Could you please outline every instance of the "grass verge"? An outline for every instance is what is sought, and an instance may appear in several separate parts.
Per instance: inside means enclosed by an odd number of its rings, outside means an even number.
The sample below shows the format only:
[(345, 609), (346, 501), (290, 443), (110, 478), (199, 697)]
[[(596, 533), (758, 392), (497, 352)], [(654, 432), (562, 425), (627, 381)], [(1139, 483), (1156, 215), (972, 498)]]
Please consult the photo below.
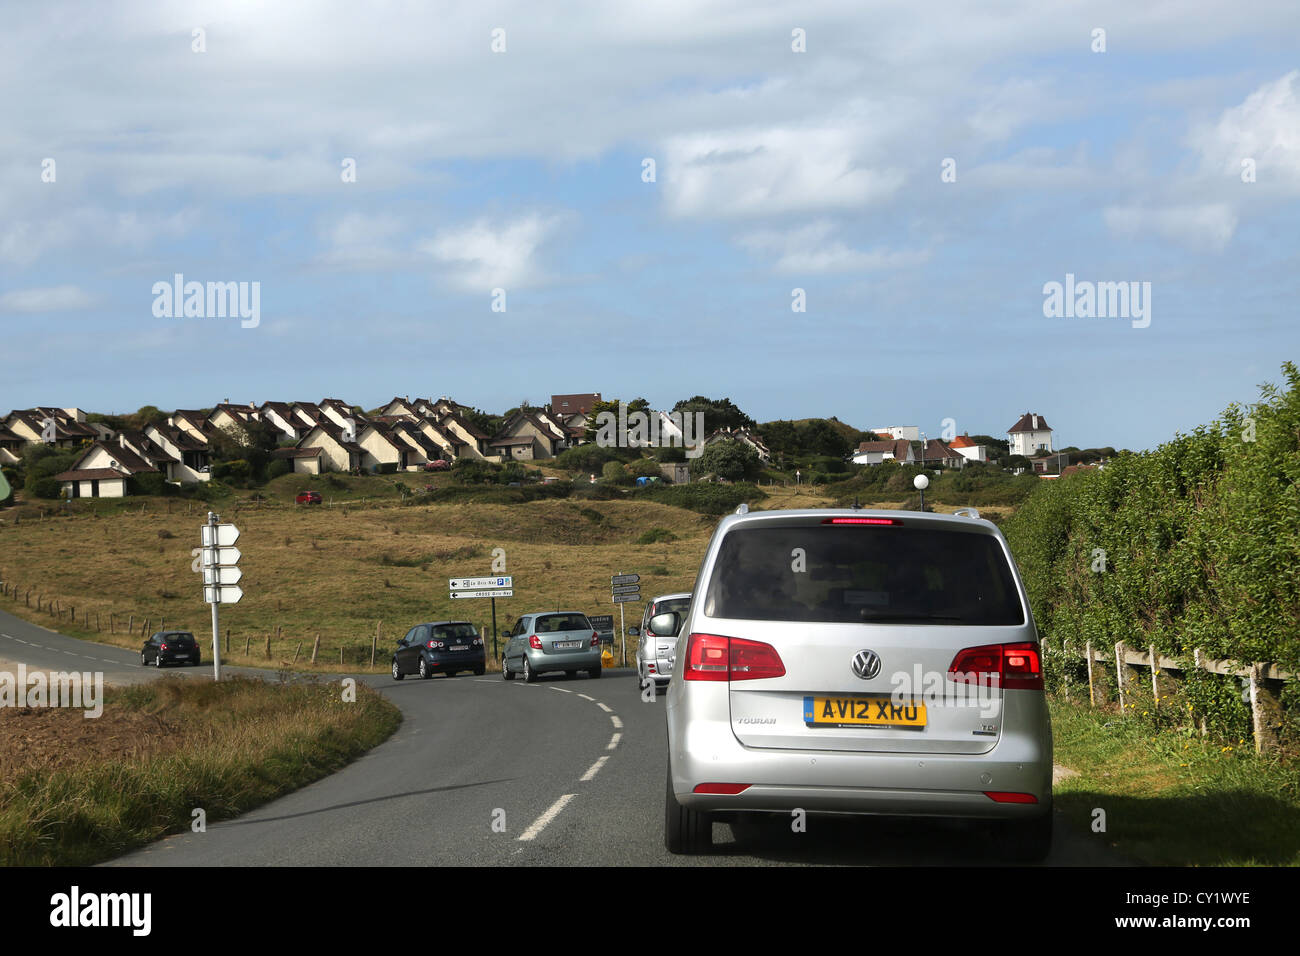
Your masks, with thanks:
[(1300, 866), (1300, 766), (1293, 759), (1257, 757), (1248, 744), (1217, 742), (1193, 732), (1157, 731), (1139, 720), (1056, 699), (1052, 703), (1056, 763), (1079, 773), (1054, 786), (1055, 804), (1075, 827), (1092, 828), (1097, 810), (1105, 811), (1106, 832), (1094, 834), (1125, 856), (1150, 865), (1247, 866)]
[(237, 678), (219, 683), (172, 678), (107, 691), (103, 715), (89, 720), (79, 710), (49, 709), (9, 710), (0, 715), (0, 865), (90, 865), (192, 826), (194, 809), (203, 809), (208, 823), (235, 816), (335, 771), (390, 736), (401, 722), (399, 709), (363, 684), (356, 687), (356, 702), (344, 702), (341, 684), (312, 682), (283, 684)]

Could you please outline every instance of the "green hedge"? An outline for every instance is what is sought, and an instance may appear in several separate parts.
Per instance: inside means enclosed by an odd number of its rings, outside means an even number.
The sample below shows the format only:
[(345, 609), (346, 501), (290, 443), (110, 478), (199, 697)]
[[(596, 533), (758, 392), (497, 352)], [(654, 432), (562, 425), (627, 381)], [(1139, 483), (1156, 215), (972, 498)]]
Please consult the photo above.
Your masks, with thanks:
[(1234, 404), (1218, 420), (1144, 454), (1122, 454), (1103, 468), (1042, 483), (1003, 527), (1024, 576), (1036, 620), (1046, 636), (1107, 646), (1122, 639), (1137, 648), (1152, 645), (1169, 656), (1188, 659), (1197, 646), (1211, 656), (1247, 662), (1274, 662), (1291, 671), (1300, 666), (1300, 375), (1293, 363), (1284, 364), (1285, 391), (1267, 385), (1253, 411)]
[(636, 498), (643, 498), (709, 515), (722, 515), (734, 510), (739, 504), (763, 500), (768, 496), (754, 485), (745, 483), (717, 484), (700, 482), (678, 485), (652, 484), (640, 487), (633, 493)]

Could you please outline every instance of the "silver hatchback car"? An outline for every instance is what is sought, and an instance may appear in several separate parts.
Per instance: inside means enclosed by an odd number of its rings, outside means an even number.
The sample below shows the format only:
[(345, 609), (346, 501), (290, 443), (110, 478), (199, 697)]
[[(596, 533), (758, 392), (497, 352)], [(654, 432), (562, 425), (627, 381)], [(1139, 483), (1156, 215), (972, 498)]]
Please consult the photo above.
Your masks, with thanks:
[(522, 615), (512, 630), (502, 655), (502, 677), (511, 681), (517, 673), (527, 682), (534, 682), (540, 674), (562, 671), (572, 678), (580, 670), (585, 670), (591, 678), (600, 678), (602, 674), (602, 652), (597, 634), (586, 615), (580, 612), (552, 612)]
[(646, 687), (645, 680), (652, 679), (659, 684), (666, 684), (671, 679), (676, 638), (675, 632), (656, 633), (649, 622), (658, 615), (668, 611), (678, 612), (679, 618), (683, 618), (690, 605), (691, 592), (682, 592), (656, 596), (646, 605), (638, 635), (639, 639), (636, 654), (636, 666), (640, 685)]
[[(914, 512), (824, 509), (749, 513), (743, 508), (720, 522), (708, 546), (676, 649), (675, 692), (667, 697), (668, 771), (665, 801), (665, 845), (674, 853), (695, 853), (711, 845), (711, 824), (745, 812), (868, 814), (962, 818), (988, 825), (1003, 856), (1021, 862), (1039, 860), (1051, 850), (1052, 740), (1037, 634), (1023, 585), (1000, 530), (971, 509), (953, 516)], [(666, 613), (653, 628), (670, 632), (674, 623)]]

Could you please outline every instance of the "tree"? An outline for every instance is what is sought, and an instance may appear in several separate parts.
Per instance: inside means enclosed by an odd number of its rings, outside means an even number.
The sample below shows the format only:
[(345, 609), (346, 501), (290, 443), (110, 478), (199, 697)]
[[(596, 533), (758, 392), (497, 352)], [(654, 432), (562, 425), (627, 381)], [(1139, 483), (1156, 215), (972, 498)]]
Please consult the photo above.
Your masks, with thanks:
[(739, 480), (756, 477), (761, 472), (761, 464), (757, 452), (746, 443), (732, 439), (724, 439), (709, 444), (695, 460), (692, 470), (694, 474), (714, 474), (726, 480)]
[(711, 399), (701, 395), (678, 401), (671, 411), (677, 412), (703, 412), (706, 432), (711, 433), (719, 429), (757, 428), (755, 421), (733, 404), (729, 398)]
[[(612, 399), (595, 402), (588, 414), (586, 428), (584, 437), (587, 442), (596, 442), (598, 438), (608, 437), (609, 431), (605, 430), (603, 436), (599, 434), (602, 430), (599, 418), (602, 413), (609, 412), (617, 419), (619, 407), (619, 399)], [(626, 437), (622, 435), (615, 435), (615, 446), (622, 447), (626, 446)]]

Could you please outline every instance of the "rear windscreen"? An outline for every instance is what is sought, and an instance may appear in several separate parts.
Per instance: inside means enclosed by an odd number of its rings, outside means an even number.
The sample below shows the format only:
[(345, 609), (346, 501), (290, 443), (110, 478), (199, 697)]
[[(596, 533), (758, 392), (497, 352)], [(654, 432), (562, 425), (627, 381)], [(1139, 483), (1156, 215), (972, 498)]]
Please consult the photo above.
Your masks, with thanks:
[(593, 629), (585, 616), (578, 614), (554, 614), (541, 617), (537, 620), (536, 633), (546, 633), (582, 630), (589, 631)]
[(478, 636), (476, 628), (472, 623), (464, 622), (432, 626), (432, 634), (434, 639), (445, 640), (473, 640)]
[(723, 539), (706, 592), (704, 610), (707, 617), (837, 623), (903, 623), (1002, 626), (1024, 624), (1024, 616), (1010, 568), (996, 537), (984, 534), (891, 526), (818, 526), (751, 527), (734, 529)]
[(690, 598), (679, 598), (666, 600), (656, 603), (654, 610), (655, 615), (670, 612), (676, 612), (683, 615), (689, 610), (690, 602)]

